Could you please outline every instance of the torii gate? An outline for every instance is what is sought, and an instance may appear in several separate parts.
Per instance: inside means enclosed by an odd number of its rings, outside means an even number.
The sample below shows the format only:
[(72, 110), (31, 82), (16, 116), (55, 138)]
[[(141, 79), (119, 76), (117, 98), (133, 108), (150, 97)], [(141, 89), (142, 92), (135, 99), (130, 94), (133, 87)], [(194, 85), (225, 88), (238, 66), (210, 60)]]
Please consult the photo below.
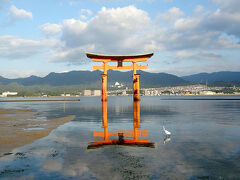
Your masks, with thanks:
[[(145, 61), (153, 56), (153, 53), (142, 54), (134, 55), (109, 55), (90, 53), (86, 53), (87, 57), (92, 59), (92, 61), (97, 62), (103, 62), (103, 66), (93, 66), (93, 69), (102, 69), (105, 71), (102, 75), (102, 101), (107, 101), (107, 70), (110, 69), (132, 69), (133, 71), (133, 95), (134, 101), (139, 101), (140, 99), (140, 95), (139, 78), (140, 74), (137, 74), (136, 71), (138, 69), (147, 69), (147, 65), (137, 65), (137, 62)], [(132, 62), (132, 66), (123, 66), (123, 62)], [(117, 62), (117, 66), (110, 66), (109, 67), (108, 62)]]

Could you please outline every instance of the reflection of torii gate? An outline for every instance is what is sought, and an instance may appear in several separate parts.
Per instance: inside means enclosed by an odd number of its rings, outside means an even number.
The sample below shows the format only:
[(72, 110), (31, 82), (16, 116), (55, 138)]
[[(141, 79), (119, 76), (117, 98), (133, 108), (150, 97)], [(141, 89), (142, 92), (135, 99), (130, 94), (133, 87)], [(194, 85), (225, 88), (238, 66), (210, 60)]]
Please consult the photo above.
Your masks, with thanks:
[[(87, 149), (92, 149), (102, 147), (109, 145), (119, 145), (132, 146), (147, 147), (154, 148), (155, 146), (154, 142), (149, 142), (148, 138), (146, 138), (148, 135), (148, 131), (146, 130), (139, 130), (140, 126), (140, 102), (138, 101), (134, 101), (133, 104), (133, 130), (126, 130), (108, 131), (107, 112), (107, 101), (102, 101), (102, 125), (103, 131), (94, 131), (93, 134), (94, 137), (101, 137), (104, 139), (100, 140), (94, 141), (89, 145), (88, 145)], [(118, 136), (118, 139), (113, 139), (110, 137), (115, 137)], [(143, 140), (142, 137), (145, 137)]]
[[(102, 101), (107, 101), (107, 70), (110, 69), (132, 69), (133, 71), (133, 97), (135, 101), (139, 101), (140, 100), (140, 96), (139, 79), (140, 74), (137, 74), (136, 71), (138, 69), (147, 69), (147, 65), (143, 66), (137, 65), (137, 62), (145, 61), (153, 56), (153, 53), (144, 54), (138, 55), (106, 55), (90, 53), (86, 53), (87, 57), (92, 59), (93, 61), (98, 62), (103, 62), (103, 66), (93, 66), (93, 69), (103, 69), (104, 71), (104, 73), (102, 75)], [(117, 66), (110, 66), (109, 67), (108, 62), (116, 62), (118, 63)], [(130, 66), (123, 66), (123, 62), (132, 62), (132, 65)]]

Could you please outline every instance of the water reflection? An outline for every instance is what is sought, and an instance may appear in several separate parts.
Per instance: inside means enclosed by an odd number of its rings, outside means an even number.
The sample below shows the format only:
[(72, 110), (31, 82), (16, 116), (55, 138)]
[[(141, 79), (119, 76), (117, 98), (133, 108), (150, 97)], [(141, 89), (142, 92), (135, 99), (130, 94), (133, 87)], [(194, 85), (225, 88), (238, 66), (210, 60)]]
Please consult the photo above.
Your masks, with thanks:
[[(94, 137), (103, 137), (101, 138), (103, 139), (94, 141), (89, 145), (88, 145), (87, 149), (92, 149), (106, 146), (107, 145), (121, 145), (130, 146), (149, 147), (154, 148), (154, 144), (153, 142), (149, 142), (149, 139), (145, 138), (149, 135), (147, 130), (141, 130), (140, 127), (140, 101), (134, 101), (133, 104), (133, 130), (125, 130), (109, 131), (108, 129), (107, 108), (107, 101), (102, 101), (102, 125), (103, 131), (94, 131), (93, 134)], [(112, 137), (116, 137), (117, 135), (118, 139), (110, 138)], [(140, 137), (145, 137), (144, 139)]]
[[(40, 119), (42, 121), (59, 117), (65, 117), (74, 114), (75, 119), (61, 126), (54, 130), (47, 136), (23, 147), (15, 149), (7, 155), (0, 158), (0, 179), (101, 179), (187, 179), (191, 180), (198, 179), (239, 179), (240, 175), (240, 145), (239, 141), (240, 137), (240, 118), (240, 101), (235, 102), (233, 101), (166, 101), (159, 100), (158, 97), (142, 97), (141, 106), (132, 103), (132, 97), (109, 97), (108, 104), (105, 104), (105, 123), (102, 118), (102, 108), (100, 98), (96, 97), (85, 98), (83, 96), (80, 102), (65, 102), (66, 110), (64, 114), (64, 103), (54, 103), (50, 102), (46, 103), (4, 104), (0, 104), (0, 109), (37, 109), (36, 119)], [(99, 148), (96, 150), (86, 151), (88, 144), (94, 140), (114, 139), (119, 140), (118, 132), (115, 136), (110, 136), (111, 130), (131, 130), (132, 137), (124, 136), (123, 139), (127, 139), (134, 140), (134, 125), (138, 133), (140, 131), (147, 132), (140, 129), (145, 129), (149, 130), (148, 136), (135, 136), (139, 139), (147, 139), (155, 143), (155, 148), (144, 148), (114, 145), (109, 146), (112, 148)], [(93, 130), (104, 131), (105, 126), (109, 136), (92, 136)], [(166, 138), (163, 129), (163, 125), (172, 133), (171, 140)], [(0, 134), (5, 132), (0, 130)], [(0, 147), (4, 146), (0, 142)], [(103, 145), (100, 147), (107, 147)]]
[(170, 141), (171, 141), (171, 138), (169, 136), (165, 136), (163, 144), (164, 143), (165, 144)]

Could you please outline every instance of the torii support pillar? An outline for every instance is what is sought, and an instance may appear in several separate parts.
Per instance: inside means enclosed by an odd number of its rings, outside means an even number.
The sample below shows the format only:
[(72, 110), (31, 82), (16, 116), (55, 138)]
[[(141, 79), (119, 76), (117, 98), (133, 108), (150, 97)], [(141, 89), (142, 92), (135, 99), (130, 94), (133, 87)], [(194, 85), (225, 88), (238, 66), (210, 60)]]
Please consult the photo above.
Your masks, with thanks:
[(102, 101), (107, 101), (107, 75), (105, 74), (100, 75), (102, 76)]
[(102, 101), (102, 126), (104, 129), (104, 140), (108, 140), (109, 135), (108, 134), (108, 130), (107, 115), (107, 101)]
[(139, 78), (140, 74), (134, 74), (133, 77), (134, 75), (133, 82), (133, 97), (134, 101), (140, 101), (140, 93)]

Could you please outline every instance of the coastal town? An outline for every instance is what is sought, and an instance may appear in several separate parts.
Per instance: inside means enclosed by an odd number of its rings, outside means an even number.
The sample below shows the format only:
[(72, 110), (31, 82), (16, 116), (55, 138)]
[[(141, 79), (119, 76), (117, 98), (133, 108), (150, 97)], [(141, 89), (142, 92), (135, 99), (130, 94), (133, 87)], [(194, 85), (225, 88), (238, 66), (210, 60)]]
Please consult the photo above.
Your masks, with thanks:
[[(199, 84), (197, 85), (177, 86), (173, 87), (169, 87), (151, 88), (143, 88), (139, 90), (142, 96), (181, 96), (200, 95), (225, 95), (229, 94), (234, 95), (239, 95), (240, 93), (240, 87), (210, 87), (206, 85), (203, 85)], [(117, 85), (119, 84), (117, 81), (115, 87), (119, 87), (119, 89), (109, 90), (108, 93), (111, 97), (111, 95), (115, 96), (117, 95), (128, 96), (132, 95), (132, 90), (127, 87), (123, 88), (125, 86), (121, 84)], [(83, 90), (81, 95), (84, 96), (100, 96), (101, 94), (101, 90)]]
[[(240, 87), (211, 87), (206, 85), (200, 84), (195, 84), (197, 85), (175, 86), (167, 87), (145, 88), (141, 88), (140, 91), (141, 96), (193, 96), (200, 95), (198, 96), (213, 95), (240, 95)], [(108, 86), (108, 95), (111, 96), (131, 96), (132, 94), (132, 88), (127, 86), (122, 83), (116, 82), (113, 84)], [(86, 90), (81, 90), (74, 93), (68, 92), (64, 93), (60, 93), (58, 96), (66, 97), (81, 96), (101, 96), (101, 90), (99, 89), (94, 89), (92, 90), (88, 89), (84, 89)], [(23, 97), (18, 92), (14, 92), (6, 91), (0, 94), (0, 97)], [(41, 97), (48, 97), (53, 95), (41, 92)]]

